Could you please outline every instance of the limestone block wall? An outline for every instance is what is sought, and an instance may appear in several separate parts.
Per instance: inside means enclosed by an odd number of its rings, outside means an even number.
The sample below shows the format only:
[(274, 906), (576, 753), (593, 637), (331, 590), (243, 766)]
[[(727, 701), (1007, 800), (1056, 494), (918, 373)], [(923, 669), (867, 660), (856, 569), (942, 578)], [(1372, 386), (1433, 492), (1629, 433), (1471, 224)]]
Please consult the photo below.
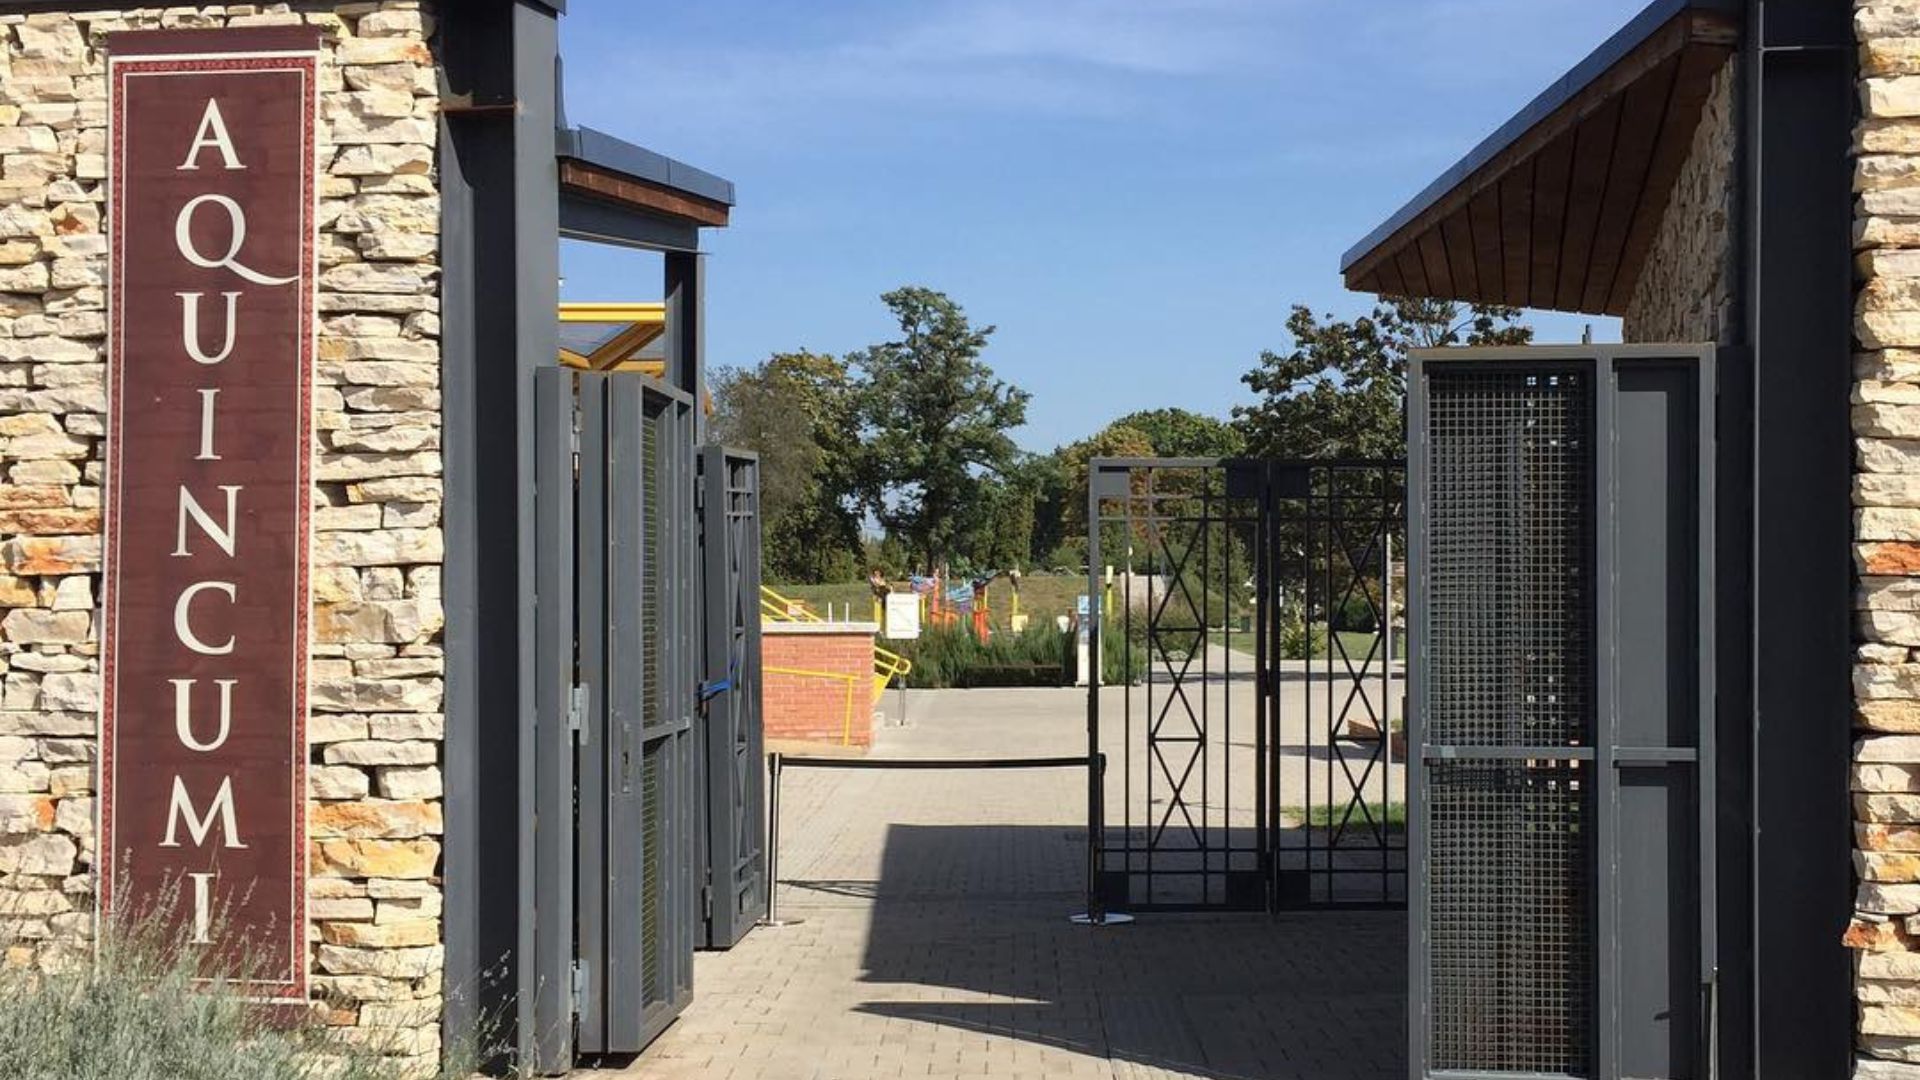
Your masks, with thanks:
[(1852, 779), (1857, 881), (1856, 915), (1847, 937), (1855, 952), (1861, 1076), (1920, 1078), (1920, 9), (1892, 0), (1866, 0), (1855, 5), (1855, 29), (1861, 48), (1861, 117), (1856, 130), (1856, 304), (1853, 412), (1856, 595), (1855, 758)]
[(322, 28), (318, 309), (321, 321), (316, 378), (310, 828), (312, 981), (333, 1022), (423, 1063), (438, 1057), (442, 961), (439, 872), (442, 780), (441, 445), (438, 293), (437, 98), (429, 12), (419, 0), (246, 3), (0, 14), (0, 937), (8, 964), (50, 967), (84, 958), (94, 919), (96, 729), (106, 318), (106, 34), (117, 30), (306, 24)]
[(1733, 268), (1734, 174), (1736, 60), (1729, 59), (1715, 77), (1683, 169), (1670, 195), (1646, 263), (1635, 284), (1623, 325), (1623, 339), (1628, 342), (1722, 342), (1730, 339), (1736, 281)]
[(872, 741), (874, 638), (879, 626), (875, 623), (781, 623), (764, 623), (761, 638), (763, 675), (763, 726), (765, 738), (867, 747)]

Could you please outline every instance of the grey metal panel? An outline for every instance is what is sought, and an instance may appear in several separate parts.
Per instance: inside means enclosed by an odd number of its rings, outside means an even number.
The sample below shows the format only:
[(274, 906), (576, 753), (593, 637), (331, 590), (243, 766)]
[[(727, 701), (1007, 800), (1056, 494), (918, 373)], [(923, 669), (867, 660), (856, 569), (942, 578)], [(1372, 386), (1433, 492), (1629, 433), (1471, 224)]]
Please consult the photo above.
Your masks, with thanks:
[(559, 208), (559, 227), (564, 237), (598, 243), (651, 250), (674, 251), (697, 251), (699, 246), (699, 226), (676, 222), (639, 212), (586, 196), (569, 192), (561, 194)]
[[(1425, 358), (1416, 352), (1408, 360), (1407, 627), (1407, 708), (1404, 722), (1409, 753), (1418, 754), (1429, 741), (1426, 724), (1430, 664), (1425, 656), (1430, 588), (1427, 524), (1432, 518), (1427, 495), (1431, 488), (1428, 441), (1428, 393)], [(1431, 1017), (1431, 916), (1428, 904), (1427, 816), (1423, 767), (1416, 761), (1408, 762), (1407, 813), (1409, 887), (1408, 920), (1408, 1069), (1414, 1080), (1429, 1076)]]
[(494, 1067), (531, 1061), (534, 933), (533, 850), (533, 370), (552, 364), (553, 306), (557, 298), (557, 249), (541, 211), (556, 199), (557, 179), (551, 161), (553, 66), (557, 45), (550, 11), (498, 0), (445, 13), (436, 45), (442, 91), (482, 102), (513, 101), (519, 106), (511, 121), (447, 114), (441, 119), (443, 376), (446, 473), (447, 845), (445, 851), (447, 1000), (442, 1033), (448, 1046), (471, 1046)]
[[(705, 388), (704, 319), (705, 255), (675, 251), (664, 259), (665, 297), (665, 382), (688, 397), (689, 401), (700, 401)], [(692, 411), (689, 435), (695, 442), (703, 441), (701, 431), (705, 420), (698, 411)]]
[(1853, 1055), (1855, 1022), (1851, 953), (1841, 939), (1854, 907), (1849, 790), (1852, 635), (1850, 362), (1854, 305), (1851, 132), (1858, 107), (1858, 51), (1848, 24), (1849, 6), (1825, 0), (1749, 0), (1741, 143), (1747, 265), (1739, 291), (1752, 365), (1752, 649), (1752, 789), (1740, 831), (1753, 839), (1752, 926), (1744, 942), (1753, 955), (1750, 1071), (1764, 1080), (1846, 1075)]
[(485, 1039), (478, 1031), (482, 1017), (500, 1008), (498, 990), (481, 983), (487, 949), (482, 943), (482, 897), (489, 875), (483, 871), (482, 820), (481, 616), (480, 539), (477, 518), (480, 490), (477, 357), (480, 347), (481, 305), (477, 303), (477, 253), (474, 193), (452, 124), (443, 113), (440, 124), (441, 200), (442, 414), (445, 506), (443, 589), (445, 672), (443, 928), (448, 986), (471, 986), (470, 992), (448, 994), (442, 1022), (442, 1044), (454, 1046)]
[[(514, 317), (512, 333), (517, 409), (519, 483), (538, 482), (534, 441), (553, 435), (540, 429), (530, 375), (551, 369), (557, 352), (557, 321), (552, 314), (558, 302), (557, 172), (542, 137), (553, 125), (554, 62), (558, 54), (557, 26), (550, 12), (521, 1), (511, 10), (512, 92), (511, 203), (513, 237), (510, 267)], [(536, 786), (538, 741), (536, 692), (539, 688), (535, 653), (538, 628), (535, 613), (537, 521), (522, 519), (511, 526), (517, 532), (520, 591), (515, 625), (519, 646), (519, 705), (523, 737), (519, 749), (522, 813), (517, 958), (520, 1067), (553, 1075), (571, 1068), (570, 1027), (564, 1000), (570, 988), (566, 958), (571, 956), (570, 896), (542, 895), (540, 821), (554, 822), (562, 795)], [(567, 778), (565, 798), (571, 803), (571, 777)], [(572, 845), (569, 806), (567, 852)], [(497, 518), (488, 527), (507, 527)]]
[(599, 1054), (607, 1049), (604, 974), (606, 969), (607, 841), (607, 633), (610, 617), (607, 581), (609, 546), (608, 509), (607, 374), (577, 374), (578, 396), (576, 627), (578, 644), (577, 674), (581, 729), (576, 734), (576, 960), (583, 974), (585, 994), (576, 1003), (578, 1052)]
[[(1707, 1072), (1706, 978), (1716, 964), (1713, 791), (1715, 770), (1715, 366), (1711, 349), (1697, 346), (1625, 346), (1523, 350), (1450, 350), (1419, 353), (1410, 367), (1409, 433), (1411, 482), (1409, 739), (1430, 756), (1435, 628), (1431, 619), (1434, 464), (1430, 412), (1433, 372), (1529, 371), (1586, 355), (1600, 377), (1591, 454), (1597, 474), (1593, 492), (1605, 526), (1595, 535), (1598, 714), (1589, 782), (1598, 788), (1591, 886), (1597, 904), (1594, 1074), (1603, 1077), (1695, 1077)], [(1416, 871), (1412, 912), (1410, 1067), (1414, 1076), (1452, 1077), (1467, 1073), (1432, 1068), (1433, 814), (1427, 769), (1421, 769), (1409, 789), (1412, 858)]]
[(532, 1048), (528, 1064), (538, 1072), (559, 1073), (573, 1065), (572, 983), (574, 896), (574, 754), (569, 719), (574, 668), (574, 492), (572, 441), (575, 412), (572, 373), (552, 366), (535, 374), (536, 426), (536, 526), (539, 538), (536, 566), (536, 609), (535, 726), (532, 759), (535, 771), (534, 830), (535, 931)]
[(1591, 966), (1595, 981), (1592, 1054), (1596, 1077), (1621, 1077), (1619, 1057), (1620, 1019), (1619, 950), (1620, 904), (1618, 868), (1621, 851), (1617, 782), (1612, 754), (1619, 741), (1618, 730), (1622, 653), (1618, 620), (1621, 486), (1615, 481), (1622, 433), (1617, 426), (1618, 374), (1605, 356), (1594, 358), (1593, 445), (1582, 450), (1593, 458), (1594, 482), (1593, 504), (1601, 519), (1595, 530), (1595, 664), (1597, 669), (1593, 742), (1597, 751), (1593, 802), (1598, 808), (1595, 825), (1596, 864), (1588, 869), (1583, 885), (1591, 888), (1598, 917), (1597, 956)]
[[(1710, 821), (1703, 816), (1699, 796), (1711, 750), (1711, 701), (1702, 694), (1713, 673), (1703, 638), (1712, 622), (1709, 533), (1702, 519), (1703, 490), (1710, 480), (1712, 418), (1700, 406), (1713, 383), (1710, 359), (1614, 361), (1616, 428), (1610, 444), (1618, 478), (1611, 491), (1616, 558), (1609, 591), (1616, 595), (1611, 632), (1617, 659), (1615, 710), (1610, 718), (1612, 771), (1602, 771), (1602, 783), (1611, 785), (1611, 818), (1619, 840), (1611, 848), (1615, 993), (1607, 1001), (1618, 1022), (1618, 1075), (1691, 1078), (1703, 1070), (1702, 966), (1712, 962), (1712, 905), (1704, 901), (1701, 884), (1714, 876), (1709, 854)], [(1669, 751), (1622, 759), (1622, 745)]]
[(661, 185), (691, 195), (731, 205), (736, 201), (733, 182), (592, 128), (576, 127), (556, 131), (556, 152), (559, 157), (575, 159)]
[(604, 743), (609, 759), (607, 800), (608, 946), (605, 978), (607, 1047), (614, 1052), (636, 1052), (645, 1046), (641, 1033), (644, 997), (639, 919), (641, 896), (641, 703), (644, 692), (640, 590), (643, 528), (641, 499), (643, 463), (641, 459), (642, 385), (633, 378), (616, 378), (609, 387), (609, 585), (608, 736)]
[(701, 451), (705, 653), (707, 685), (702, 725), (706, 765), (706, 929), (706, 947), (728, 949), (750, 930), (765, 906), (764, 769), (760, 703), (758, 457), (707, 445)]

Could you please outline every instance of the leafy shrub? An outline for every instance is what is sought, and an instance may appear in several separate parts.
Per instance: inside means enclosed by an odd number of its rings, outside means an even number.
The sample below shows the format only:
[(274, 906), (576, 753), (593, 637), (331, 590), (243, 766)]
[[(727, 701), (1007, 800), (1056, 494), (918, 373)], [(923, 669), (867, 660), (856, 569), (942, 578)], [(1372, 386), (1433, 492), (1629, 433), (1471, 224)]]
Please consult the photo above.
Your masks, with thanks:
[[(0, 1074), (19, 1080), (395, 1080), (410, 1075), (403, 1061), (381, 1055), (378, 1039), (348, 1042), (329, 1029), (318, 1012), (290, 1007), (279, 1011), (246, 1001), (244, 990), (231, 975), (206, 978), (197, 965), (198, 952), (177, 933), (126, 923), (108, 926), (92, 964), (80, 957), (67, 972), (0, 971)], [(466, 1076), (467, 1069), (448, 1067), (442, 1077)]]

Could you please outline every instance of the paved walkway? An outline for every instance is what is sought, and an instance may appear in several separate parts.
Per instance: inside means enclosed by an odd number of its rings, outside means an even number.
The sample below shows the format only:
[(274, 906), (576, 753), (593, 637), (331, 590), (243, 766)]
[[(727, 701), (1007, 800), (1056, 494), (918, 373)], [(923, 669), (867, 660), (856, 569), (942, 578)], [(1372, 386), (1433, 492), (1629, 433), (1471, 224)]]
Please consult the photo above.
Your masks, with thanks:
[[(1085, 774), (1074, 770), (999, 772), (790, 770), (785, 777), (779, 906), (801, 925), (758, 929), (732, 951), (697, 957), (694, 1004), (644, 1055), (612, 1077), (862, 1080), (881, 1077), (1271, 1078), (1275, 1080), (1385, 1080), (1404, 1076), (1405, 915), (1399, 912), (1265, 916), (1144, 916), (1133, 926), (1092, 929), (1070, 925), (1065, 916), (1082, 908)], [(883, 728), (872, 757), (1045, 756), (1085, 752), (1082, 691), (913, 691), (906, 725)], [(889, 694), (890, 720), (898, 721), (897, 695)]]

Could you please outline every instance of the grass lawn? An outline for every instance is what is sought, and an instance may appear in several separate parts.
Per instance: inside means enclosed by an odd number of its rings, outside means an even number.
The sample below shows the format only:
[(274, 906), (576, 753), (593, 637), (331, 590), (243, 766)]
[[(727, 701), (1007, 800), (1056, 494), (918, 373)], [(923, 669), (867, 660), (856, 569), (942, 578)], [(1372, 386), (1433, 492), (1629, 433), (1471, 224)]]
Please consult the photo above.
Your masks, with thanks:
[[(1318, 804), (1303, 812), (1300, 807), (1285, 807), (1280, 811), (1284, 821), (1316, 828), (1336, 827), (1344, 818), (1347, 830), (1365, 830), (1369, 828), (1368, 821), (1358, 805), (1353, 806), (1349, 816), (1347, 804), (1343, 801), (1334, 806)], [(1369, 803), (1368, 808), (1373, 822), (1378, 823), (1383, 817), (1389, 829), (1402, 829), (1406, 828), (1406, 809), (1404, 803), (1394, 802), (1383, 807), (1377, 803)]]

